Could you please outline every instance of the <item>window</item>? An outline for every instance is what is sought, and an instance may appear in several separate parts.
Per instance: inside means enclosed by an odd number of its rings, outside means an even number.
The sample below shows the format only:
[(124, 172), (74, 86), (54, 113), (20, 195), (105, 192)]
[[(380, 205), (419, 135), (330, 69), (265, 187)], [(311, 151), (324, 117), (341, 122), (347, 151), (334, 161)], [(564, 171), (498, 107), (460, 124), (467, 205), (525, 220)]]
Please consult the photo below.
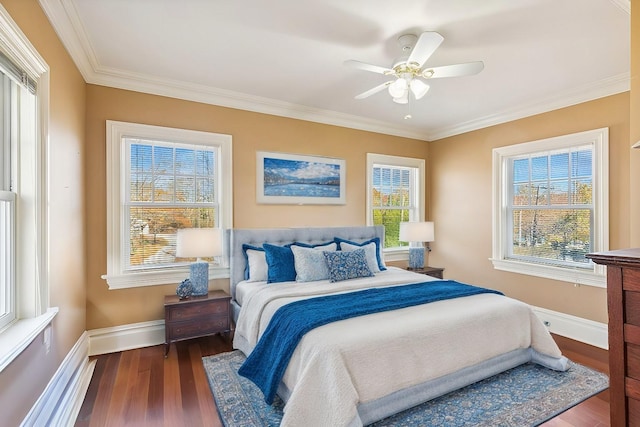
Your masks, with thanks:
[(424, 220), (425, 168), (425, 160), (419, 159), (367, 153), (367, 225), (383, 225), (385, 229), (385, 238), (384, 247), (389, 251), (398, 250), (408, 247), (408, 242), (399, 242), (399, 226), (400, 222)]
[[(32, 317), (35, 313), (21, 310), (21, 305), (17, 296), (27, 291), (27, 283), (37, 280), (33, 275), (33, 268), (26, 265), (23, 261), (22, 253), (18, 253), (17, 238), (26, 239), (33, 231), (32, 215), (36, 213), (29, 207), (34, 181), (32, 162), (35, 159), (24, 156), (37, 145), (37, 102), (35, 81), (3, 54), (0, 52), (0, 329), (23, 317)], [(24, 283), (25, 289), (19, 288), (19, 283)], [(20, 216), (15, 216), (20, 205)]]
[[(213, 227), (226, 229), (231, 228), (231, 137), (226, 135), (121, 122), (107, 121), (108, 165), (108, 269), (106, 279), (110, 288), (119, 288), (180, 282), (188, 272), (188, 260), (177, 259), (175, 255), (176, 231), (181, 228)], [(225, 265), (211, 265), (210, 277), (223, 277), (228, 274)]]
[(494, 183), (495, 187), (494, 242), (493, 260), (495, 268), (578, 283), (604, 286), (603, 270), (584, 256), (590, 252), (606, 250), (608, 246), (607, 190), (608, 180), (608, 129), (599, 129), (591, 131), (494, 149)]
[(0, 6), (0, 372), (31, 343), (51, 321), (57, 312), (57, 308), (49, 306), (47, 228), (48, 223), (46, 182), (47, 176), (46, 149), (48, 117), (49, 70), (47, 65), (11, 18), (4, 8)]

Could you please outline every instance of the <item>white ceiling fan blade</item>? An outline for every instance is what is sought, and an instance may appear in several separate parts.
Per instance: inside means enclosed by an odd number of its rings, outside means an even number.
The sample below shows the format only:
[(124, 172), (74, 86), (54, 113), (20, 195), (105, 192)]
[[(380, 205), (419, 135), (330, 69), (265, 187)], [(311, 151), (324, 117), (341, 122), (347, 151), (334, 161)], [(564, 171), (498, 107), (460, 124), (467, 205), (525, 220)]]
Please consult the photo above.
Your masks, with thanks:
[(464, 76), (476, 74), (483, 70), (485, 64), (481, 61), (474, 62), (464, 63), (423, 69), (421, 73), (422, 77), (429, 79), (451, 77)]
[(444, 39), (438, 32), (423, 32), (418, 39), (415, 46), (413, 48), (407, 61), (408, 64), (415, 63), (421, 68), (428, 58), (432, 55), (442, 42)]
[(393, 73), (393, 70), (380, 66), (365, 63), (355, 60), (344, 60), (344, 65), (364, 70), (381, 74), (386, 74)]
[(384, 83), (366, 91), (356, 96), (355, 95), (355, 99), (363, 99), (368, 97), (383, 90), (389, 86), (394, 81), (388, 81)]

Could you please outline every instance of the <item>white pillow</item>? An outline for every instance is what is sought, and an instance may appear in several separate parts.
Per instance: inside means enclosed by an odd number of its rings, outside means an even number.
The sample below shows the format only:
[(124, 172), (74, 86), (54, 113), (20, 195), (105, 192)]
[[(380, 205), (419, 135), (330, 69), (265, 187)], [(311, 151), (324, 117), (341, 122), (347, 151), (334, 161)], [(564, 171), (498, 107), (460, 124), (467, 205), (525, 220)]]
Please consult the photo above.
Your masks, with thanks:
[(267, 281), (267, 274), (268, 268), (264, 251), (260, 251), (251, 249), (247, 249), (246, 251), (249, 268), (249, 277), (247, 280), (248, 282)]
[(329, 251), (334, 252), (337, 248), (336, 243), (327, 245), (310, 248), (294, 245), (290, 246), (294, 256), (294, 261), (296, 273), (296, 282), (308, 282), (312, 281), (325, 280), (329, 278), (329, 272), (323, 251)]
[(374, 273), (377, 273), (381, 271), (378, 264), (377, 257), (377, 247), (374, 241), (362, 246), (355, 245), (342, 241), (340, 244), (342, 251), (353, 251), (359, 249), (365, 249), (365, 254), (366, 260), (370, 270)]

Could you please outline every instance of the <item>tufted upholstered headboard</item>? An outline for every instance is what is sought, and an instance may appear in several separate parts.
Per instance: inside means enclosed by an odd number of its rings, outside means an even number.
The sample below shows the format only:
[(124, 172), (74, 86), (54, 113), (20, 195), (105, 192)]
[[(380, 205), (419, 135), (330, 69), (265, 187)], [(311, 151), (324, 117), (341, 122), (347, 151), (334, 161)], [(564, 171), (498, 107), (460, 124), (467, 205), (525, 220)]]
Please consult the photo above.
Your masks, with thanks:
[(255, 229), (231, 229), (230, 244), (230, 292), (235, 301), (235, 289), (237, 284), (244, 279), (244, 273), (246, 262), (242, 249), (242, 244), (249, 244), (255, 246), (260, 246), (264, 243), (269, 243), (277, 245), (282, 245), (296, 241), (311, 244), (315, 244), (333, 240), (335, 236), (358, 242), (362, 242), (377, 236), (384, 243), (384, 226), (355, 226), (352, 227), (293, 228)]

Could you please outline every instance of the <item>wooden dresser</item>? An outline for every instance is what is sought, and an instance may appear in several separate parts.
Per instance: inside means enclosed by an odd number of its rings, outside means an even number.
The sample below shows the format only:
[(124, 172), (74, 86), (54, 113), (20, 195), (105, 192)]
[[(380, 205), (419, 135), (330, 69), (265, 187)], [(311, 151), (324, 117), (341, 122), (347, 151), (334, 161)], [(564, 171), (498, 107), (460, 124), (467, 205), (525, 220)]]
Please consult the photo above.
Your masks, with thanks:
[(608, 327), (610, 379), (610, 414), (612, 427), (625, 426), (640, 426), (640, 248), (587, 254), (587, 258), (592, 259), (595, 263), (607, 266), (607, 294), (609, 322)]

